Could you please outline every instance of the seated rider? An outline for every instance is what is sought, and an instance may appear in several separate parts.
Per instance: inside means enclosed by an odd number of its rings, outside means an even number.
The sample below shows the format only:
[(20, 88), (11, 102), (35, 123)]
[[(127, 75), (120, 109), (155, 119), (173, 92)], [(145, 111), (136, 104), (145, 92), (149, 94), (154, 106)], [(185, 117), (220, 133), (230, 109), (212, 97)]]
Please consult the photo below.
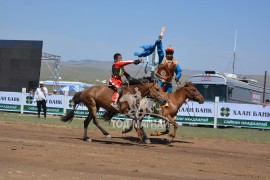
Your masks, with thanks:
[(162, 88), (163, 91), (167, 93), (171, 93), (172, 91), (172, 80), (175, 72), (175, 81), (179, 83), (180, 76), (181, 78), (182, 71), (179, 64), (177, 62), (173, 57), (174, 51), (172, 47), (170, 45), (170, 47), (166, 49), (166, 56), (164, 56), (164, 54), (162, 42), (162, 35), (160, 35), (158, 40), (156, 41), (154, 45), (149, 45), (143, 46), (141, 47), (145, 50), (141, 53), (135, 52), (134, 55), (140, 57), (145, 57), (153, 53), (155, 49), (156, 45), (159, 57), (159, 64), (157, 69), (155, 73), (157, 75), (158, 79), (158, 83)]
[(122, 61), (122, 57), (121, 54), (117, 53), (114, 56), (114, 63), (112, 66), (112, 76), (109, 81), (109, 83), (115, 91), (112, 97), (112, 101), (111, 105), (116, 109), (119, 110), (119, 107), (117, 103), (119, 98), (121, 97), (123, 90), (122, 92), (121, 86), (123, 83), (123, 81), (121, 79), (121, 78), (124, 74), (128, 81), (130, 80), (131, 76), (125, 71), (124, 66), (131, 64), (136, 64), (136, 65), (142, 62), (144, 60), (140, 59), (134, 60), (130, 60)]

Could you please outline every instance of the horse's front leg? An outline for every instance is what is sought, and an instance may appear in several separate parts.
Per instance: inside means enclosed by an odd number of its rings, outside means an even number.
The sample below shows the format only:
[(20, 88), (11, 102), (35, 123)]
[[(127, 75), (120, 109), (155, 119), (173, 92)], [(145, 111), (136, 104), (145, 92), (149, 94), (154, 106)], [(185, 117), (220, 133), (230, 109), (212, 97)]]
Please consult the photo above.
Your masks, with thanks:
[(143, 140), (146, 144), (150, 144), (151, 142), (146, 133), (143, 126), (141, 126), (141, 131), (143, 136)]
[(140, 121), (136, 118), (133, 120), (137, 123), (134, 124), (134, 127), (138, 135), (139, 140), (140, 142), (144, 142), (143, 133), (141, 127)]
[(178, 125), (171, 116), (167, 116), (167, 117), (172, 125), (174, 126), (174, 132), (171, 134), (170, 135), (171, 139), (172, 137), (171, 141), (174, 141), (172, 140), (176, 137), (176, 133), (178, 126)]
[(161, 132), (157, 131), (151, 133), (150, 135), (153, 136), (160, 136), (166, 134), (168, 134), (170, 129), (170, 125), (169, 127), (170, 124), (167, 120), (166, 123), (165, 122), (166, 126), (166, 127), (165, 131)]

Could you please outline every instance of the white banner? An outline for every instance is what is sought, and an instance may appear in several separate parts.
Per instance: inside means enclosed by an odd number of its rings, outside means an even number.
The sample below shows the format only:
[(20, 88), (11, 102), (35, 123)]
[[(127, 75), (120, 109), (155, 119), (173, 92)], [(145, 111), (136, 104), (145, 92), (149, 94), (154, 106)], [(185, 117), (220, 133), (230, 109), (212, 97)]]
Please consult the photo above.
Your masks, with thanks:
[(0, 104), (8, 104), (17, 105), (21, 105), (21, 93), (15, 92), (0, 92)]
[(209, 117), (213, 117), (214, 115), (214, 103), (208, 102), (203, 103), (205, 104), (200, 104), (196, 102), (192, 101), (187, 102), (189, 103), (184, 103), (180, 108), (178, 111), (177, 115), (180, 116), (192, 116)]
[(242, 104), (224, 103), (219, 103), (218, 110), (218, 118), (226, 118), (244, 120), (252, 120), (269, 121), (270, 123), (270, 106), (257, 105), (249, 104)]
[(21, 106), (21, 97), (22, 99), (21, 93), (15, 92), (0, 92), (0, 110), (9, 111), (13, 111), (20, 112)]

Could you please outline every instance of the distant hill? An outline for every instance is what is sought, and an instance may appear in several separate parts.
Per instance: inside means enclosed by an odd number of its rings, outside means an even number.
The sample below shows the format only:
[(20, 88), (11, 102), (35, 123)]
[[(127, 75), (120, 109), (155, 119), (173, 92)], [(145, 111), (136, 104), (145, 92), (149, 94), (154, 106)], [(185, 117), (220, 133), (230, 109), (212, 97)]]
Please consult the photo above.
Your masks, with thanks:
[[(111, 75), (111, 67), (114, 61), (103, 61), (91, 60), (77, 60), (61, 61), (60, 77), (66, 81), (78, 81), (82, 82), (96, 84), (96, 79), (103, 80), (108, 80)], [(130, 65), (126, 66), (126, 71), (133, 77), (141, 77), (146, 75), (144, 72), (145, 62), (144, 64), (134, 65)], [(42, 61), (41, 66), (41, 73), (40, 80), (49, 80), (52, 75), (48, 66), (53, 67), (53, 63), (48, 61)], [(191, 75), (203, 73), (204, 71), (183, 69), (182, 74), (181, 81), (182, 83), (188, 80)], [(244, 77), (247, 78), (255, 79), (262, 83), (263, 83), (264, 79), (264, 75), (247, 75), (243, 76), (241, 75), (237, 75), (242, 78)], [(270, 76), (267, 77), (268, 82), (270, 81)], [(267, 85), (269, 88), (270, 86), (269, 82)]]

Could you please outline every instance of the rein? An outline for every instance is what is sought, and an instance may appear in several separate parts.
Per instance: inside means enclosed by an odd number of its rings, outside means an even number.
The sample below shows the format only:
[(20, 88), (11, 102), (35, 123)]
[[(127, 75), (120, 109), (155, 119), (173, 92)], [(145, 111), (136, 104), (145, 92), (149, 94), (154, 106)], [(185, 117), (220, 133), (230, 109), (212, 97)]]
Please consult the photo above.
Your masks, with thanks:
[[(144, 60), (140, 68), (135, 75), (135, 79), (136, 77), (141, 70), (144, 64)], [(147, 61), (147, 63), (148, 63), (148, 62)]]
[[(161, 94), (161, 93), (158, 94), (153, 92), (150, 87), (150, 84), (148, 80), (147, 83), (148, 86), (149, 90), (148, 96), (151, 92), (154, 96), (156, 101), (158, 98)], [(153, 83), (154, 88), (157, 90), (157, 87), (156, 89), (155, 84), (157, 83), (155, 80), (155, 83)], [(143, 82), (142, 83), (143, 85)]]

